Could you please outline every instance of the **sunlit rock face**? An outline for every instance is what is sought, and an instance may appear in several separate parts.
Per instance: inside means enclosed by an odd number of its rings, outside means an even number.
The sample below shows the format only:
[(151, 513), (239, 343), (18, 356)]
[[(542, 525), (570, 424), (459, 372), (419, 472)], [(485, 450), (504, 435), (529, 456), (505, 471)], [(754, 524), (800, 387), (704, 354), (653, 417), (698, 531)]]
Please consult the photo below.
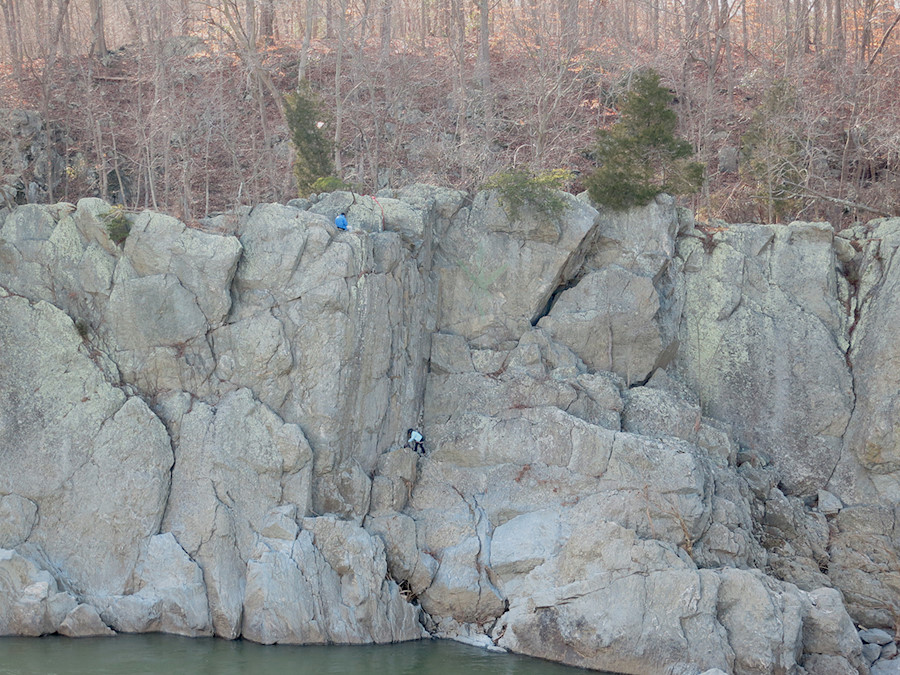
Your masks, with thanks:
[[(892, 419), (897, 389), (895, 341), (897, 219), (835, 235), (821, 223), (701, 229), (666, 196), (626, 213), (608, 212), (571, 195), (561, 218), (527, 207), (511, 218), (498, 192), (474, 195), (420, 184), (370, 197), (338, 192), (284, 205), (266, 204), (190, 226), (158, 213), (130, 214), (131, 232), (121, 245), (109, 239), (110, 206), (98, 200), (16, 209), (0, 222), (0, 631), (24, 635), (161, 631), (289, 644), (391, 642), (436, 635), (592, 668), (628, 673), (864, 671), (868, 666), (851, 619), (888, 627), (900, 570), (894, 538), (897, 455)], [(424, 434), (424, 452), (405, 446), (410, 428)], [(346, 211), (352, 230), (338, 232), (331, 223)]]
[(827, 484), (841, 457), (842, 439), (853, 408), (852, 378), (845, 357), (847, 345), (847, 316), (839, 300), (831, 227), (799, 223), (788, 226), (735, 226), (713, 236), (710, 242), (689, 236), (680, 241), (679, 255), (684, 262), (684, 305), (676, 360), (678, 373), (696, 390), (710, 416), (730, 422), (740, 443), (767, 453), (782, 469), (780, 479), (789, 492), (810, 495)]

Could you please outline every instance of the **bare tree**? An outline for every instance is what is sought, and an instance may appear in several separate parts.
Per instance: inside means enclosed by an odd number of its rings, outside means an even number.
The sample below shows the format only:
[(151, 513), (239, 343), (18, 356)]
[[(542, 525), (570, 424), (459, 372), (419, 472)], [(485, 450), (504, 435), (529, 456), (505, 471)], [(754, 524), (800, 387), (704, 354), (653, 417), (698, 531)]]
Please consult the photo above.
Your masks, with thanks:
[(300, 54), (298, 70), (298, 86), (306, 77), (309, 58), (309, 52), (313, 35), (314, 25), (316, 14), (316, 0), (305, 0), (304, 35)]
[(392, 24), (393, 0), (381, 0), (381, 19), (380, 26), (381, 48), (381, 57), (384, 59), (389, 55), (392, 36)]
[(22, 42), (20, 34), (20, 25), (19, 12), (17, 0), (0, 0), (0, 7), (2, 10), (6, 28), (7, 46), (9, 56), (13, 69), (13, 74), (16, 80), (20, 80), (22, 76), (22, 63), (23, 59), (22, 48)]
[(104, 9), (103, 0), (89, 0), (90, 13), (91, 17), (91, 28), (92, 40), (89, 55), (100, 58), (104, 57), (108, 51), (107, 48), (105, 34)]
[(344, 96), (342, 90), (342, 73), (345, 41), (347, 32), (346, 21), (346, 8), (347, 0), (336, 0), (338, 4), (337, 21), (337, 43), (335, 57), (334, 90), (335, 105), (334, 110), (334, 164), (337, 175), (341, 176), (343, 169), (341, 146), (344, 116)]
[(260, 0), (260, 8), (259, 33), (264, 46), (272, 46), (275, 42), (275, 13), (274, 0)]

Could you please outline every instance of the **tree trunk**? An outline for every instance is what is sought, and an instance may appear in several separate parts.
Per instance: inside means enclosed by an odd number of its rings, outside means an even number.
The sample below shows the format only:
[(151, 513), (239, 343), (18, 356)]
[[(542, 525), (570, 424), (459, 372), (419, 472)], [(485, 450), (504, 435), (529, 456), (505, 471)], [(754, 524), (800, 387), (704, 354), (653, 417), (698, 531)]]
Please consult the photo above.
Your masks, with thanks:
[(725, 52), (726, 72), (726, 84), (728, 96), (728, 105), (733, 104), (732, 97), (734, 85), (734, 67), (731, 34), (731, 9), (728, 0), (721, 0), (721, 15), (723, 18), (723, 24), (721, 28), (722, 39)]
[(421, 0), (420, 9), (420, 45), (423, 50), (426, 44), (426, 40), (430, 30), (430, 16), (428, 6), (428, 0)]
[(126, 13), (131, 36), (132, 34), (140, 46), (143, 43), (144, 33), (136, 6), (134, 0), (122, 0), (126, 11)]
[(747, 15), (748, 10), (746, 0), (741, 0), (742, 4), (742, 49), (744, 61), (746, 62), (749, 52), (749, 29), (748, 27), (749, 19)]
[(817, 54), (821, 52), (822, 44), (821, 27), (823, 23), (822, 0), (813, 0), (813, 24), (812, 45), (814, 50)]
[(867, 62), (870, 47), (872, 42), (872, 23), (874, 19), (875, 7), (875, 0), (865, 0), (862, 21), (863, 23), (859, 42), (858, 53), (858, 59), (861, 64)]
[(334, 161), (336, 175), (340, 178), (343, 172), (342, 162), (341, 143), (343, 116), (342, 73), (344, 42), (346, 30), (345, 14), (346, 0), (337, 0), (338, 8), (336, 20), (338, 32), (336, 49), (334, 83), (335, 101)]
[(477, 64), (477, 77), (483, 93), (486, 97), (490, 90), (490, 43), (489, 0), (478, 0), (478, 4), (480, 16), (479, 27), (479, 38)]
[[(333, 40), (335, 36), (334, 29), (335, 18), (334, 15), (334, 9), (333, 5), (335, 0), (325, 0), (325, 20), (326, 18), (325, 36), (327, 40)], [(338, 2), (343, 3), (343, 0), (337, 0)]]
[(843, 7), (842, 0), (831, 0), (832, 4), (833, 39), (832, 46), (843, 59), (845, 47), (845, 39), (843, 25)]
[(316, 9), (316, 0), (306, 0), (304, 34), (298, 70), (298, 86), (306, 77), (306, 72), (308, 65), (309, 53), (314, 26)]
[(392, 0), (382, 0), (381, 10), (380, 33), (380, 47), (383, 60), (389, 55), (391, 46), (392, 32)]
[(793, 24), (791, 17), (791, 4), (790, 0), (783, 0), (782, 5), (784, 27), (783, 44), (784, 66), (785, 76), (789, 75), (792, 65), (792, 61), (794, 54)]
[(275, 44), (275, 31), (274, 29), (275, 23), (274, 0), (261, 0), (259, 26), (259, 30), (263, 45), (268, 47)]
[(0, 0), (0, 7), (2, 7), (3, 15), (6, 24), (7, 42), (8, 48), (13, 69), (13, 73), (15, 81), (21, 81), (22, 73), (22, 58), (20, 32), (21, 26), (19, 25), (17, 13), (16, 0)]
[(89, 5), (91, 17), (91, 28), (92, 40), (89, 55), (98, 58), (104, 57), (108, 51), (105, 39), (104, 12), (103, 11), (103, 0), (90, 0)]
[(246, 26), (245, 25), (247, 48), (254, 54), (258, 43), (259, 32), (256, 14), (255, 0), (245, 0)]

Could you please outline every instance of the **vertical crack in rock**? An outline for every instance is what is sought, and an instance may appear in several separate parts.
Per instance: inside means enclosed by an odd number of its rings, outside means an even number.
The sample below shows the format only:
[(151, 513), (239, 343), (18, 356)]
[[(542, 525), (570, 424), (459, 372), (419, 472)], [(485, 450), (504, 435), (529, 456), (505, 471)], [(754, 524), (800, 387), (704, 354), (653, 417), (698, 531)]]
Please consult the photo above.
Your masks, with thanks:
[(583, 269), (573, 278), (558, 285), (551, 293), (542, 310), (537, 313), (531, 320), (531, 326), (535, 328), (541, 319), (550, 314), (554, 305), (562, 293), (576, 286), (583, 277)]

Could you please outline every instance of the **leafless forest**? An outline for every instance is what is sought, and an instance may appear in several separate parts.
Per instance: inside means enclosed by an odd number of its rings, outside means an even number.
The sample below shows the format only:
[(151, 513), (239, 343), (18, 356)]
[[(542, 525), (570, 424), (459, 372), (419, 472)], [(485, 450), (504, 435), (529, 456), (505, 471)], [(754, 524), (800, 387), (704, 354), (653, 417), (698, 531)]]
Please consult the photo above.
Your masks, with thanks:
[(419, 181), (472, 189), (501, 168), (573, 170), (572, 191), (580, 190), (578, 176), (592, 170), (591, 146), (596, 129), (616, 122), (616, 105), (635, 71), (652, 66), (672, 91), (682, 134), (708, 168), (704, 190), (685, 201), (703, 221), (829, 220), (837, 227), (879, 215), (900, 215), (900, 1), (889, 0), (0, 0), (0, 107), (37, 110), (47, 123), (59, 158), (54, 180), (43, 187), (46, 200), (71, 200), (92, 194), (116, 197), (132, 208), (148, 207), (173, 213), (188, 221), (240, 205), (296, 197), (282, 97), (306, 77), (322, 98), (324, 129), (333, 140), (336, 173), (365, 192)]

